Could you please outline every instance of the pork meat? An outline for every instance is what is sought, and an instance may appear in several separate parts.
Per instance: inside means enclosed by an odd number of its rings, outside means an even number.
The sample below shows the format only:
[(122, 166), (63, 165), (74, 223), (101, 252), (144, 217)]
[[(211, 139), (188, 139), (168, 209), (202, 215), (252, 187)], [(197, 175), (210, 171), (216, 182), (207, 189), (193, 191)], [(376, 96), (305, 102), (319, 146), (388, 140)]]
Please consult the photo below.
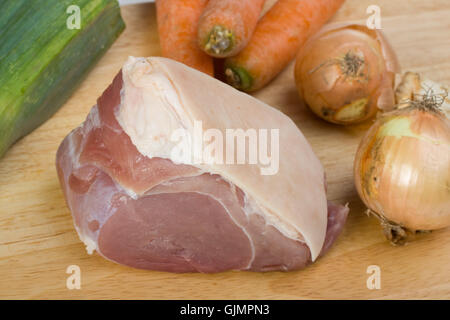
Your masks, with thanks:
[[(293, 122), (279, 111), (204, 74), (179, 63), (165, 58), (130, 58), (91, 110), (85, 122), (66, 137), (58, 149), (56, 163), (59, 179), (78, 234), (90, 253), (96, 251), (106, 258), (118, 263), (138, 268), (175, 272), (219, 272), (229, 270), (269, 271), (274, 270), (288, 271), (303, 268), (327, 250), (341, 232), (347, 216), (348, 208), (327, 202), (323, 168), (307, 141)], [(173, 151), (177, 145), (171, 137), (178, 130), (194, 135), (196, 121), (200, 121), (203, 130), (210, 129), (225, 133), (226, 129), (278, 130), (277, 153), (277, 172), (262, 174), (263, 163), (246, 163), (233, 164), (216, 161), (193, 161), (187, 158), (175, 158)], [(224, 152), (228, 150), (229, 141), (225, 141)]]

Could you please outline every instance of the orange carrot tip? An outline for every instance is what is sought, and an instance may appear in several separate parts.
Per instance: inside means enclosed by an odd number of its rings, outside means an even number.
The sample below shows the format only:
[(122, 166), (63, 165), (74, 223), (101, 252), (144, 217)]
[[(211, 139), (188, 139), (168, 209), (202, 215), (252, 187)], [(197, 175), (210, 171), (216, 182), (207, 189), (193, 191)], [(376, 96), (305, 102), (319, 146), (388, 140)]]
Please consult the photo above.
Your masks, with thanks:
[(229, 57), (238, 54), (248, 43), (255, 29), (264, 4), (264, 0), (209, 0), (207, 5), (201, 16), (199, 23), (197, 40), (200, 48), (208, 54), (215, 57), (222, 58)]
[(184, 1), (178, 0), (156, 0), (156, 7), (158, 30), (160, 40), (161, 50), (163, 56), (180, 62), (212, 76), (214, 75), (213, 63), (213, 59), (198, 47), (197, 38), (198, 24), (201, 16), (209, 0), (188, 0)]
[(212, 28), (212, 30), (206, 40), (204, 47), (205, 51), (213, 55), (221, 56), (232, 50), (234, 46), (235, 41), (235, 37), (233, 33), (225, 27), (217, 25)]

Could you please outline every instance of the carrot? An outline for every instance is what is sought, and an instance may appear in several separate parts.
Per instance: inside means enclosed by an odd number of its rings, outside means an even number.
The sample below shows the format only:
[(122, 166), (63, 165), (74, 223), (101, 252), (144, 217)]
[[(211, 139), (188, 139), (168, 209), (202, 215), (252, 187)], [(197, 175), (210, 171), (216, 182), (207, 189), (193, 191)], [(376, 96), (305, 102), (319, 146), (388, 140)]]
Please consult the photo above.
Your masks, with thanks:
[(265, 0), (210, 0), (200, 19), (198, 30), (198, 41), (200, 48), (210, 55), (216, 57), (228, 57), (236, 54), (246, 46), (251, 37), (256, 26), (264, 4)]
[(214, 76), (213, 59), (202, 51), (197, 44), (197, 38), (198, 22), (203, 11), (207, 4), (208, 0), (157, 0), (156, 5), (158, 30), (161, 48), (163, 56), (178, 61), (212, 76)]
[(279, 0), (259, 22), (249, 43), (238, 55), (225, 59), (225, 72), (228, 83), (237, 88), (248, 92), (256, 90), (264, 86), (286, 67), (293, 58), (309, 36), (316, 32), (338, 9), (345, 0)]

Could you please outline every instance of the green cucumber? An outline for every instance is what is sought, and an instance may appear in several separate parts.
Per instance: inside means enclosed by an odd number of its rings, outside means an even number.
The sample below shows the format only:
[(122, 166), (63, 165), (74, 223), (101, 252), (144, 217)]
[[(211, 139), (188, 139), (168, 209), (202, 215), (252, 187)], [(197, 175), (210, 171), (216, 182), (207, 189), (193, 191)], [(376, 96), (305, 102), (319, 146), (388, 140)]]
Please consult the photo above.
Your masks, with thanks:
[[(36, 128), (54, 114), (71, 95), (90, 70), (126, 27), (120, 15), (120, 9), (116, 0), (0, 0), (0, 158), (4, 155), (8, 148), (16, 141)], [(77, 12), (67, 9), (73, 5), (79, 7), (80, 25), (73, 28), (73, 16)]]

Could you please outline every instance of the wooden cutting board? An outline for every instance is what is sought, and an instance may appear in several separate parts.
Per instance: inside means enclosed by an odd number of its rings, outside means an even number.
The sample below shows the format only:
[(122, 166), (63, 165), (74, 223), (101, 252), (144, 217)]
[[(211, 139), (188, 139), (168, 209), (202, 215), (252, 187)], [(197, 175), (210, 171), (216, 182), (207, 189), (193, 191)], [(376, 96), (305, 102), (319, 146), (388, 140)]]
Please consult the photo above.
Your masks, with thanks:
[[(350, 127), (330, 125), (318, 119), (300, 102), (294, 86), (292, 65), (266, 88), (254, 95), (284, 112), (296, 122), (310, 142), (326, 168), (330, 199), (342, 203), (349, 203), (351, 212), (343, 233), (328, 254), (306, 269), (288, 273), (275, 272), (267, 273), (231, 272), (210, 275), (200, 274), (175, 274), (138, 270), (111, 263), (96, 254), (88, 256), (75, 231), (58, 182), (54, 164), (56, 150), (63, 137), (83, 121), (91, 107), (119, 70), (128, 56), (151, 56), (160, 54), (156, 27), (154, 3), (123, 7), (123, 16), (128, 28), (90, 74), (77, 91), (55, 116), (31, 134), (17, 143), (0, 162), (0, 298), (112, 299), (221, 299), (388, 298), (450, 298), (450, 228), (422, 236), (404, 247), (394, 247), (385, 241), (377, 221), (364, 215), (365, 208), (357, 196), (352, 179), (352, 162), (359, 141), (368, 124)], [(335, 17), (334, 21), (356, 21), (364, 23), (367, 17), (366, 8), (373, 3), (381, 7), (382, 27), (396, 50), (403, 69), (419, 72), (430, 79), (450, 84), (450, 3), (446, 0), (348, 0)], [(66, 289), (66, 270), (69, 265), (78, 265), (81, 270), (81, 290)], [(370, 265), (378, 265), (381, 273), (381, 289), (368, 290), (366, 282), (369, 276), (367, 270)]]

